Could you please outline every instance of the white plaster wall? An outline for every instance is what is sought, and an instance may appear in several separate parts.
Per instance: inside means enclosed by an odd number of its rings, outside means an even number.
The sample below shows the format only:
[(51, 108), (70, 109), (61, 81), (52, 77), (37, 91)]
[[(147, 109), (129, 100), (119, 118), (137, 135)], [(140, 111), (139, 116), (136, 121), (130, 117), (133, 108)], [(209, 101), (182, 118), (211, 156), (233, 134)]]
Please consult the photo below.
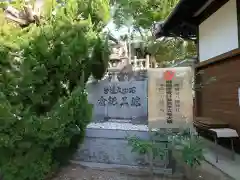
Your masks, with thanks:
[(200, 61), (204, 61), (232, 50), (238, 48), (238, 42), (237, 11), (236, 0), (231, 0), (228, 2), (211, 16), (202, 23), (199, 26), (199, 57)]

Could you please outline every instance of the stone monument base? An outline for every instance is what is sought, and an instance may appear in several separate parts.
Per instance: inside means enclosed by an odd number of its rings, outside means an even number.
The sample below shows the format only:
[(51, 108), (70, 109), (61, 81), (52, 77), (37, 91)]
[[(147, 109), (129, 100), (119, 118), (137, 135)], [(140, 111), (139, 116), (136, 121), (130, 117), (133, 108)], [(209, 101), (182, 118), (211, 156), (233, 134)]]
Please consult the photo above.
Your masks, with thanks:
[[(75, 155), (74, 162), (79, 164), (84, 163), (97, 164), (101, 164), (101, 166), (114, 166), (133, 167), (143, 169), (149, 169), (149, 161), (147, 156), (141, 155), (132, 151), (132, 147), (128, 143), (127, 137), (137, 136), (139, 138), (145, 140), (149, 140), (150, 138), (147, 125), (135, 125), (128, 123), (105, 122), (101, 123), (90, 123), (87, 128), (86, 133), (85, 141), (84, 142)], [(169, 156), (162, 160), (161, 160), (154, 164), (154, 172), (160, 174), (172, 174), (172, 169), (173, 169)]]

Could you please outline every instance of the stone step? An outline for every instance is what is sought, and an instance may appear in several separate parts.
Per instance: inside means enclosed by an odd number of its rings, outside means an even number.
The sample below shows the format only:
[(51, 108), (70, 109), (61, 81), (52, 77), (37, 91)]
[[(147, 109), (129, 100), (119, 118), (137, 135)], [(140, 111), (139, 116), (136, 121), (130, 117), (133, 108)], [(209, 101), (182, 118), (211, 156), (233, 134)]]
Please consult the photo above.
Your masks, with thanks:
[(164, 179), (169, 180), (169, 179), (174, 180), (185, 180), (184, 174), (181, 172), (180, 171), (172, 173), (173, 172), (168, 169), (154, 168), (152, 170), (148, 167), (130, 166), (126, 165), (112, 164), (99, 163), (91, 162), (75, 161), (71, 161), (72, 164), (80, 165), (81, 167), (86, 168), (90, 168), (94, 170), (97, 170), (111, 172), (115, 172), (122, 173), (133, 176), (138, 177), (138, 176), (143, 177), (149, 177), (147, 176), (151, 175), (151, 171), (153, 172), (153, 174), (157, 175), (161, 174)]
[[(147, 155), (139, 155), (138, 153), (132, 152), (132, 147), (128, 143), (127, 137), (136, 136), (144, 140), (149, 140), (150, 136), (148, 131), (148, 127), (144, 125), (134, 125), (127, 123), (111, 123), (90, 123), (86, 131), (86, 136), (84, 142), (77, 152), (74, 161), (77, 162), (88, 162), (108, 164), (113, 164), (130, 166), (145, 167), (149, 167), (149, 161)], [(164, 159), (158, 160), (154, 162), (154, 166), (163, 174), (167, 172), (171, 173), (172, 171), (171, 164), (168, 151), (166, 151), (166, 155)]]
[(147, 131), (131, 130), (112, 129), (104, 129), (100, 128), (98, 129), (88, 128), (86, 131), (86, 138), (97, 138), (114, 139), (126, 139), (128, 137), (136, 136), (140, 138), (141, 139), (145, 140), (149, 140), (150, 138), (149, 133)]

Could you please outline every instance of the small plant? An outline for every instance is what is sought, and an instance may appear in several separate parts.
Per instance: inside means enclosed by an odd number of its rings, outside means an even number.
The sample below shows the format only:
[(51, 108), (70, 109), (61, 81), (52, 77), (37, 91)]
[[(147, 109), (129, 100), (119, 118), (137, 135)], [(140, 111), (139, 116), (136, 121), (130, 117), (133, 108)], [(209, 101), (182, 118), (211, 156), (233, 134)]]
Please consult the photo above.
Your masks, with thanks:
[(195, 167), (199, 166), (204, 159), (203, 152), (203, 150), (199, 144), (199, 140), (198, 140), (194, 138), (192, 140), (192, 138), (188, 141), (190, 142), (186, 145), (184, 147), (182, 151), (182, 155), (184, 162), (191, 167)]
[(161, 146), (158, 142), (161, 142), (161, 139), (167, 139), (169, 145), (167, 150), (171, 150), (176, 160), (184, 163), (191, 168), (195, 168), (199, 166), (204, 159), (201, 139), (195, 135), (192, 134), (189, 129), (185, 129), (177, 133), (171, 132), (172, 131), (166, 132), (168, 131), (164, 132), (158, 131), (153, 134), (154, 140), (142, 140), (139, 138), (135, 136), (131, 137), (128, 137), (128, 143), (132, 148), (132, 152), (136, 152), (140, 154), (141, 155), (145, 155), (151, 153), (152, 153), (152, 158), (154, 159), (157, 157), (163, 157), (166, 150), (166, 147)]
[(158, 145), (160, 144), (153, 141), (147, 140), (142, 140), (139, 138), (135, 136), (128, 138), (128, 143), (132, 148), (132, 152), (135, 152), (142, 155), (146, 155), (150, 153), (154, 154), (153, 155), (153, 158), (158, 157), (160, 156), (161, 158), (164, 154), (164, 151), (162, 146)]
[(190, 131), (187, 131), (186, 129), (186, 131), (179, 133), (178, 134), (173, 136), (172, 141), (172, 146), (173, 154), (176, 153), (180, 154), (180, 157), (176, 157), (180, 159), (177, 159), (185, 163), (190, 167), (192, 168), (196, 168), (198, 166), (202, 164), (200, 163), (204, 160), (202, 143), (201, 139), (197, 136), (190, 133)]
[(128, 143), (132, 148), (132, 152), (135, 152), (140, 154), (143, 155), (149, 152), (149, 151), (152, 147), (152, 145), (150, 141), (141, 140), (141, 139), (135, 136), (131, 137), (128, 138)]

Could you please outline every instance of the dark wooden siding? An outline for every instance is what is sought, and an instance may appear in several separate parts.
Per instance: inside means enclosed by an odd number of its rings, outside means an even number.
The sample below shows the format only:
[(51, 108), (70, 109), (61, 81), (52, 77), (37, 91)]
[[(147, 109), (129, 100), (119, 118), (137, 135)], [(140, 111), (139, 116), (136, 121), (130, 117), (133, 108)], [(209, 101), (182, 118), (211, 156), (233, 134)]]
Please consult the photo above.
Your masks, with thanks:
[(238, 97), (238, 88), (240, 88), (240, 55), (239, 55), (211, 64), (200, 67), (195, 70), (198, 72), (203, 69), (204, 73), (198, 78), (198, 82), (200, 81), (204, 82), (211, 77), (216, 77), (216, 81), (204, 86), (200, 91), (196, 93), (196, 116), (212, 117), (212, 118), (221, 120), (229, 123), (231, 127), (235, 129), (240, 133), (240, 109)]

